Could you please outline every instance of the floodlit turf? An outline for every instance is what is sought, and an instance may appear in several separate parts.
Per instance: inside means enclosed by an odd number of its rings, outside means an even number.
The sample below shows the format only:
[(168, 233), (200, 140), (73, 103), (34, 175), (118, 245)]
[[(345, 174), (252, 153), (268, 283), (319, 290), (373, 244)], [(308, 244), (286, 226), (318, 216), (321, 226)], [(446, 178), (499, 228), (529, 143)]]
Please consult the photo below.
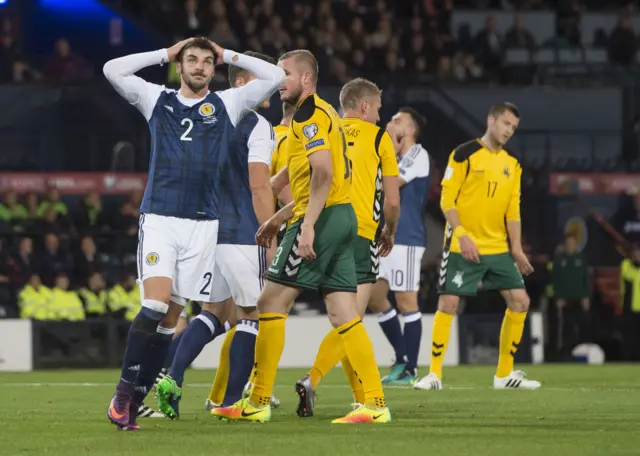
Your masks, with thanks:
[(349, 455), (492, 456), (557, 455), (640, 455), (640, 367), (628, 365), (594, 367), (579, 365), (527, 366), (524, 370), (544, 384), (539, 391), (495, 391), (490, 388), (494, 369), (487, 367), (445, 368), (445, 391), (427, 392), (404, 388), (387, 388), (387, 398), (393, 414), (393, 422), (385, 425), (331, 425), (330, 420), (347, 412), (351, 399), (341, 371), (335, 370), (325, 379), (318, 393), (315, 418), (300, 419), (295, 416), (296, 397), (291, 387), (303, 371), (286, 369), (280, 372), (276, 392), (282, 401), (282, 407), (274, 412), (272, 422), (267, 424), (233, 423), (218, 421), (203, 411), (203, 403), (208, 394), (213, 372), (189, 370), (179, 421), (143, 419), (141, 432), (118, 432), (107, 422), (106, 411), (118, 373), (114, 371), (46, 371), (27, 374), (0, 374), (4, 413), (0, 417), (0, 455), (140, 455), (166, 456), (227, 455)]

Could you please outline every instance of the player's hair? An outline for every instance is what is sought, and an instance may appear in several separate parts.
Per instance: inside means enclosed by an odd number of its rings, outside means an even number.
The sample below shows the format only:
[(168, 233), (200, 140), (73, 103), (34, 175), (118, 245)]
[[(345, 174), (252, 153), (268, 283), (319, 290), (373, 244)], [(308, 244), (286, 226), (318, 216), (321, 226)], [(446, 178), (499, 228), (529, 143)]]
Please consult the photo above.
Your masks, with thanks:
[(294, 104), (287, 102), (283, 102), (283, 118), (291, 117), (294, 115), (296, 108), (295, 104)]
[(489, 116), (498, 117), (502, 115), (503, 113), (508, 112), (512, 113), (516, 118), (520, 119), (520, 114), (519, 110), (515, 104), (508, 102), (502, 102), (504, 103), (499, 103), (492, 106), (489, 111)]
[(311, 51), (304, 49), (299, 49), (291, 51), (285, 53), (280, 57), (278, 61), (282, 61), (291, 58), (295, 58), (296, 62), (300, 62), (308, 66), (311, 71), (312, 75), (313, 83), (317, 83), (319, 71), (318, 63), (315, 57)]
[[(250, 72), (235, 65), (229, 65), (228, 72), (228, 79), (231, 86), (234, 87), (235, 85), (235, 81), (237, 77), (243, 77)], [(243, 54), (252, 57), (257, 58), (272, 64), (276, 64), (275, 59), (267, 55), (252, 51), (245, 51)]]
[(182, 63), (183, 59), (185, 53), (188, 49), (195, 48), (211, 51), (213, 55), (215, 61), (216, 55), (215, 50), (210, 42), (207, 37), (198, 36), (191, 41), (186, 44), (179, 52), (177, 56), (177, 61)]
[(418, 111), (411, 107), (401, 107), (398, 112), (400, 113), (404, 113), (410, 116), (411, 119), (414, 124), (415, 132), (415, 140), (418, 140), (420, 138), (423, 131), (426, 126), (427, 122), (426, 118), (419, 113)]
[(358, 104), (362, 99), (366, 98), (379, 96), (381, 95), (381, 91), (377, 85), (371, 81), (363, 78), (356, 78), (346, 83), (341, 90), (339, 97), (340, 103), (343, 110), (352, 109), (356, 109)]

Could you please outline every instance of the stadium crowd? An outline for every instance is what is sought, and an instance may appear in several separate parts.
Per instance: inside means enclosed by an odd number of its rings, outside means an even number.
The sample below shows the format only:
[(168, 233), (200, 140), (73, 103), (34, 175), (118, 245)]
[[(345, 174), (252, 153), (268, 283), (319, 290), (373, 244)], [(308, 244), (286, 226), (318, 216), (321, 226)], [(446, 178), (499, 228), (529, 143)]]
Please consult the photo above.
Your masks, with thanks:
[(0, 209), (0, 305), (6, 314), (41, 320), (80, 320), (86, 317), (111, 315), (120, 318), (133, 319), (140, 307), (140, 295), (136, 280), (136, 248), (141, 194), (135, 191), (124, 202), (113, 208), (103, 202), (99, 194), (91, 191), (75, 204), (64, 202), (57, 188), (51, 186), (43, 197), (32, 192), (21, 198), (12, 191), (4, 193)]
[[(487, 15), (484, 29), (473, 35), (464, 25), (457, 30), (452, 30), (451, 15), (454, 7), (453, 0), (416, 0), (404, 2), (351, 0), (341, 1), (321, 0), (317, 2), (258, 0), (133, 0), (109, 2), (125, 10), (138, 21), (178, 40), (187, 36), (206, 35), (226, 48), (249, 49), (271, 55), (279, 55), (292, 48), (310, 49), (318, 58), (321, 68), (329, 70), (320, 73), (321, 83), (339, 85), (354, 77), (364, 75), (381, 83), (397, 78), (398, 74), (415, 82), (436, 79), (441, 81), (462, 83), (486, 81), (510, 83), (511, 74), (502, 70), (505, 51), (509, 49), (563, 48), (580, 47), (583, 40), (592, 38), (580, 36), (579, 18), (584, 11), (600, 8), (607, 3), (579, 0), (556, 1), (538, 0), (508, 0), (456, 1), (455, 9), (492, 8), (513, 11), (513, 26), (504, 34), (497, 32), (495, 20)], [(30, 57), (22, 53), (16, 27), (10, 18), (4, 18), (0, 24), (0, 81), (21, 83), (42, 80), (62, 83), (84, 81), (96, 76), (96, 70), (103, 62), (90, 62), (91, 56), (82, 56), (74, 51), (73, 44), (62, 37), (52, 44), (52, 53), (39, 68), (32, 66)], [(598, 30), (592, 46), (607, 49), (610, 62), (620, 65), (629, 65), (635, 62), (639, 36), (628, 20), (635, 2), (625, 2), (618, 26), (611, 31)], [(538, 43), (516, 10), (552, 9), (557, 11), (557, 35)]]

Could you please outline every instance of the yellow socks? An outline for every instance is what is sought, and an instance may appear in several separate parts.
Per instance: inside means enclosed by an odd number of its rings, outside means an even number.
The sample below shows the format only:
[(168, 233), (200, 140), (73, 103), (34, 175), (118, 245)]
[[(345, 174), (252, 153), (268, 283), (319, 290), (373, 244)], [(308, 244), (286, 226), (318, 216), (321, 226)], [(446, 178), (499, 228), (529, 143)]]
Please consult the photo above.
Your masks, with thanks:
[(337, 328), (342, 340), (346, 354), (353, 368), (362, 382), (364, 397), (364, 404), (368, 407), (376, 409), (386, 407), (386, 402), (383, 391), (379, 371), (377, 367), (372, 343), (360, 318), (359, 317)]
[(437, 375), (439, 379), (442, 379), (442, 370), (443, 360), (447, 347), (449, 341), (451, 324), (452, 326), (453, 315), (438, 311), (437, 311), (434, 318), (432, 333), (432, 347), (430, 367), (430, 373)]
[(527, 314), (526, 312), (519, 313), (513, 312), (507, 309), (503, 321), (500, 334), (498, 367), (497, 368), (496, 376), (500, 378), (507, 377), (513, 369), (514, 365), (514, 358), (520, 343), (524, 328), (524, 325)]
[(276, 376), (278, 365), (284, 348), (285, 340), (285, 325), (287, 314), (267, 313), (262, 313), (259, 318), (259, 328), (256, 341), (254, 370), (255, 374), (253, 389), (250, 400), (254, 406), (260, 407), (269, 405)]
[(314, 363), (309, 372), (311, 383), (313, 388), (316, 389), (323, 376), (327, 374), (345, 355), (345, 351), (341, 336), (336, 329), (332, 329), (324, 338), (320, 346)]
[(353, 394), (354, 402), (363, 404), (365, 402), (364, 391), (362, 385), (362, 383), (358, 377), (357, 373), (354, 370), (347, 356), (342, 359), (342, 365), (346, 376), (349, 382)]
[(231, 345), (236, 328), (235, 326), (229, 330), (225, 336), (220, 352), (220, 358), (214, 381), (209, 396), (209, 400), (215, 404), (221, 405), (225, 395), (228, 382), (229, 372), (229, 354)]

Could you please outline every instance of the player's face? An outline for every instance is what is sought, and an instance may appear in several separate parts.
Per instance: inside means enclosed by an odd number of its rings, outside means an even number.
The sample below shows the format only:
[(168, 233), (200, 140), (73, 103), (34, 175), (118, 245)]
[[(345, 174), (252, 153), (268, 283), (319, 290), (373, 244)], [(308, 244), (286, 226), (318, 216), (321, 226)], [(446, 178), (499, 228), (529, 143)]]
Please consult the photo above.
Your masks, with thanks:
[(498, 144), (503, 145), (508, 142), (515, 132), (519, 124), (519, 119), (514, 114), (509, 111), (506, 111), (497, 117), (489, 116), (489, 128), (494, 139)]
[(364, 120), (371, 123), (376, 124), (379, 122), (380, 118), (379, 112), (381, 108), (381, 96), (376, 96), (374, 97), (370, 97), (361, 103), (363, 107), (362, 109), (364, 116)]
[(294, 58), (290, 58), (279, 61), (278, 64), (285, 72), (285, 78), (283, 83), (280, 87), (279, 93), (282, 101), (297, 105), (303, 91), (302, 82), (303, 75)]
[(390, 122), (392, 128), (391, 129), (396, 135), (398, 143), (400, 142), (407, 136), (413, 133), (414, 129), (412, 121), (410, 115), (406, 113), (400, 112), (393, 116)]
[(194, 92), (199, 92), (208, 86), (214, 74), (214, 59), (211, 51), (194, 47), (186, 50), (182, 58), (182, 62), (178, 66), (178, 70), (181, 76), (182, 82), (190, 88)]

